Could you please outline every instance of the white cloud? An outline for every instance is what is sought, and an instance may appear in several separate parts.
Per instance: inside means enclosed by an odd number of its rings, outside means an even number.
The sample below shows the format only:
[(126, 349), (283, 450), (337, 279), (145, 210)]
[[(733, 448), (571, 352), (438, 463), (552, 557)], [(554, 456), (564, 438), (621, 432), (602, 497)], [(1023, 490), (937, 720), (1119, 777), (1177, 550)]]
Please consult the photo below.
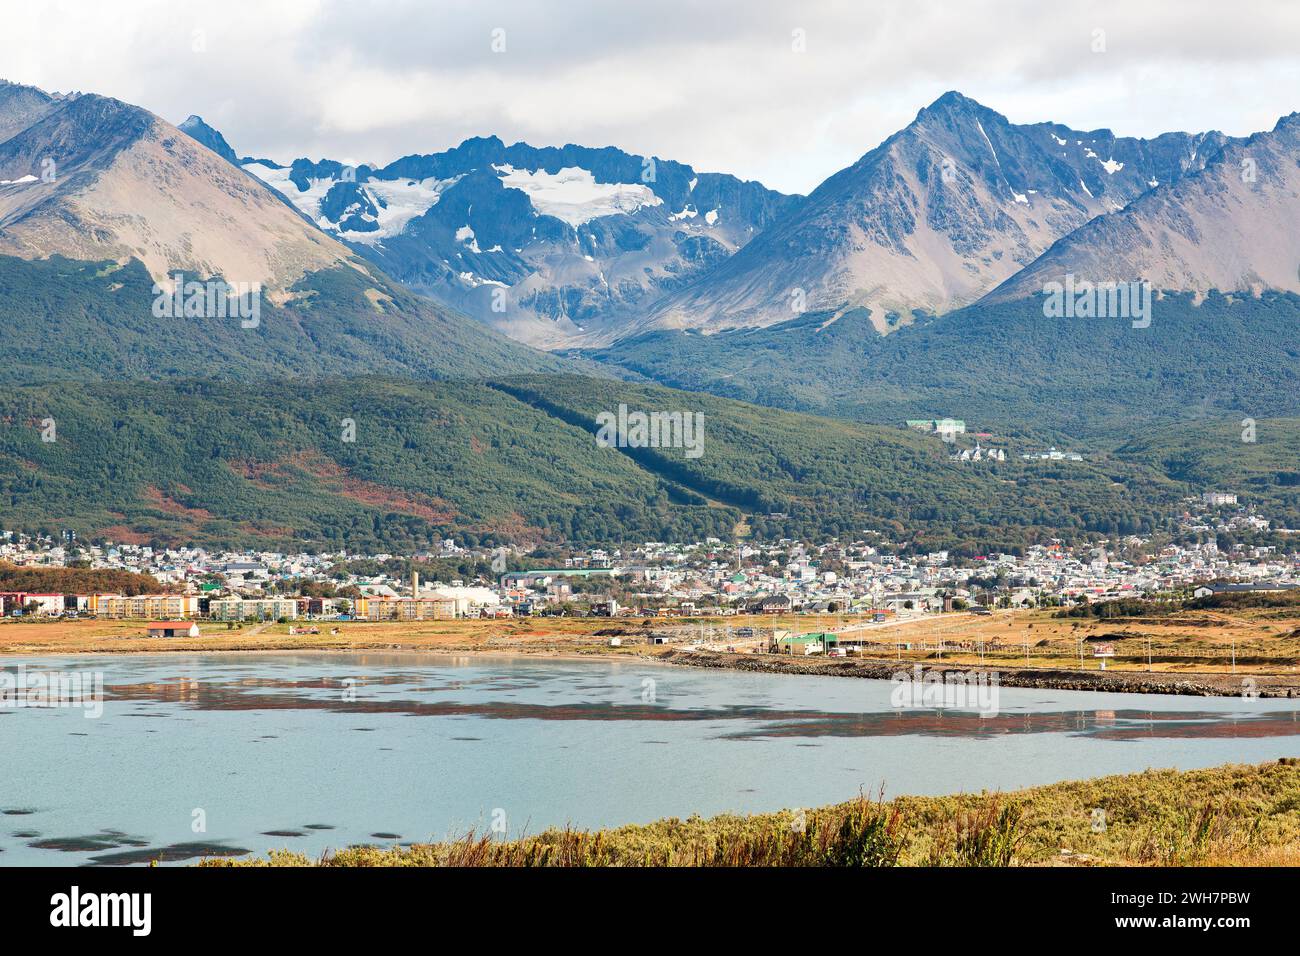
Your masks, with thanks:
[[(404, 154), (445, 149), (474, 134), (542, 144), (614, 145), (760, 180), (777, 188), (804, 192), (878, 143), (946, 89), (957, 89), (1022, 123), (1050, 119), (1083, 129), (1107, 127), (1126, 135), (1217, 128), (1236, 136), (1272, 126), (1278, 116), (1300, 108), (1300, 5), (1238, 0), (1230, 6), (1165, 2), (936, 2), (892, 0), (870, 3), (660, 0), (652, 4), (525, 0), (348, 2), (329, 0), (227, 0), (22, 3), (0, 0), (0, 68), (8, 78), (52, 89), (94, 90), (138, 103), (176, 123), (194, 111), (222, 130), (238, 152), (286, 160), (305, 154), (383, 163)], [(505, 53), (491, 52), (492, 30), (505, 29)], [(807, 52), (792, 51), (791, 31), (806, 31)], [(1095, 30), (1105, 30), (1105, 52), (1093, 52)]]

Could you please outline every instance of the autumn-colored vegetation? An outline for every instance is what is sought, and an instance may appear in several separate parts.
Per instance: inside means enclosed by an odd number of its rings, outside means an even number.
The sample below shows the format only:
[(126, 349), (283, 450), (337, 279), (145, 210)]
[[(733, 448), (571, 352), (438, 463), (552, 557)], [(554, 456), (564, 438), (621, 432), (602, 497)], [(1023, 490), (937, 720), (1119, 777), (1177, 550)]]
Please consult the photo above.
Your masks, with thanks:
[(162, 593), (169, 590), (151, 575), (122, 570), (95, 569), (71, 567), (21, 567), (0, 561), (0, 591), (22, 591), (36, 593), (120, 593), (128, 596)]

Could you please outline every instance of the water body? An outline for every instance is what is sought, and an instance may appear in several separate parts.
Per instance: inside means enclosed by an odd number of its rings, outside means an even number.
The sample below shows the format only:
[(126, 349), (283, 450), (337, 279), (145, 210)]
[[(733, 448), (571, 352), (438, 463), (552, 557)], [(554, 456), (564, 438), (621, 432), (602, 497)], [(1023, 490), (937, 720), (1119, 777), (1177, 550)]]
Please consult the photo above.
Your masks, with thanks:
[(817, 806), (884, 789), (886, 796), (1000, 790), (1157, 767), (1192, 768), (1300, 755), (1300, 712), (1296, 701), (1177, 697), (999, 688), (998, 712), (892, 707), (890, 682), (681, 668), (651, 663), (321, 653), (181, 655), (0, 659), (0, 671), (59, 672), (103, 679), (103, 715), (88, 719), (83, 708), (0, 708), (0, 865), (121, 865), (148, 861), (191, 862), (203, 855), (257, 853), (287, 847), (313, 856), (333, 847), (427, 841), (503, 823), (512, 837), (556, 826), (600, 827), (665, 818)]

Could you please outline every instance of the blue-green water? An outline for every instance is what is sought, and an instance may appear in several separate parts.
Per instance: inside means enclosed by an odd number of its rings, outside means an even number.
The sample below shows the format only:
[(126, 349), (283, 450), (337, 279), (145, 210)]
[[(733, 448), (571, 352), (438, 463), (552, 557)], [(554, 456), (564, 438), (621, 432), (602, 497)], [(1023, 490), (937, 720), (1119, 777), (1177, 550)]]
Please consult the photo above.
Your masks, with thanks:
[(353, 844), (421, 841), (504, 825), (513, 836), (559, 825), (599, 827), (673, 816), (816, 806), (883, 789), (887, 796), (1001, 789), (1160, 767), (1192, 768), (1300, 755), (1298, 701), (1165, 697), (1001, 688), (998, 714), (892, 708), (890, 682), (680, 668), (649, 663), (320, 653), (113, 656), (0, 660), (0, 669), (103, 674), (103, 715), (91, 720), (76, 708), (0, 707), (0, 865), (124, 863), (286, 847), (312, 854)]

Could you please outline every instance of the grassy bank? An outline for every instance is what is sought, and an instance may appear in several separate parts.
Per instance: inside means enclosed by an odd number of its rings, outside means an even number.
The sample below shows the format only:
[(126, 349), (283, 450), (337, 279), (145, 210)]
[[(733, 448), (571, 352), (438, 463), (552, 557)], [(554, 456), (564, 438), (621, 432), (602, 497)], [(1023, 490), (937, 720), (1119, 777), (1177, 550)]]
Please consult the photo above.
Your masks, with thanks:
[(254, 861), (205, 860), (210, 866), (753, 866), (1300, 865), (1300, 760), (1291, 758), (1260, 766), (1235, 765), (1189, 772), (1162, 770), (1037, 787), (1013, 793), (856, 800), (819, 809), (747, 816), (672, 819), (602, 831), (552, 830), (521, 840), (505, 841), (472, 832), (455, 841), (390, 848), (350, 847), (316, 860), (284, 850)]

